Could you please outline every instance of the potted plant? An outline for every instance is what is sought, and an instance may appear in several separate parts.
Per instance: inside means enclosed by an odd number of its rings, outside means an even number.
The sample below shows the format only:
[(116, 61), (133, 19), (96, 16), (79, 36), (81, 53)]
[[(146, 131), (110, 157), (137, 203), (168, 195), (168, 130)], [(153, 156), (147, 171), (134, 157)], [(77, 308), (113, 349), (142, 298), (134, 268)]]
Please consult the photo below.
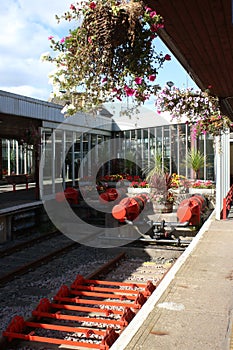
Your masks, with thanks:
[(202, 168), (203, 168), (206, 162), (206, 157), (203, 153), (198, 150), (192, 149), (190, 149), (187, 154), (186, 161), (186, 165), (191, 168), (192, 168), (195, 173), (195, 175), (196, 181), (199, 177), (199, 173), (201, 169)]
[(157, 173), (155, 173), (151, 176), (150, 180), (149, 185), (151, 188), (151, 199), (155, 211), (160, 211), (163, 213), (170, 213), (173, 211), (173, 207), (175, 200), (174, 194), (173, 194), (171, 190), (172, 180), (172, 175), (168, 173), (161, 174)]
[(52, 55), (48, 53), (42, 55), (41, 59), (54, 63), (57, 68), (50, 76), (54, 88), (53, 97), (62, 99), (67, 102), (63, 112), (69, 115), (76, 113), (78, 110), (93, 111), (103, 103), (116, 99), (120, 100), (131, 97), (136, 105), (140, 105), (159, 89), (155, 82), (158, 72), (164, 62), (172, 58), (167, 54), (156, 53), (153, 41), (157, 36), (158, 29), (164, 26), (163, 18), (140, 0), (122, 0), (118, 1), (112, 0), (104, 0), (92, 1), (88, 0), (76, 5), (71, 5), (70, 10), (60, 17), (56, 16), (59, 23), (63, 19), (71, 22), (75, 22), (74, 29), (70, 29), (68, 35), (58, 41), (53, 37), (49, 37), (51, 48), (57, 55)]
[(146, 177), (146, 179), (149, 183), (150, 181), (150, 180), (156, 173), (159, 177), (159, 175), (162, 175), (167, 172), (167, 168), (162, 164), (162, 154), (160, 153), (156, 153), (152, 159), (150, 161), (150, 165), (145, 167), (144, 166), (143, 173)]
[(192, 135), (195, 139), (198, 135), (207, 133), (215, 136), (219, 136), (223, 133), (228, 131), (233, 126), (229, 118), (221, 113), (220, 109), (219, 100), (218, 98), (210, 94), (211, 85), (206, 91), (194, 90), (193, 88), (181, 89), (174, 87), (170, 88), (166, 86), (163, 90), (158, 93), (156, 103), (156, 107), (159, 113), (167, 111), (171, 113), (171, 118), (181, 122), (183, 116), (185, 117), (186, 122), (192, 126)]

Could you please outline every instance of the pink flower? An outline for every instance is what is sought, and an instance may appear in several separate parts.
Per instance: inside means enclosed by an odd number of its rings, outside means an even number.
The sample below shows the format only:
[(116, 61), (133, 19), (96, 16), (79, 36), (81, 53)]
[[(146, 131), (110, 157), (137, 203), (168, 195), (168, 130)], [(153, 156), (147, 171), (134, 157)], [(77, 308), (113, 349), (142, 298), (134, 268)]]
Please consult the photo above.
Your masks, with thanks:
[(75, 6), (72, 4), (70, 6), (71, 11), (72, 10), (76, 10)]
[(48, 39), (48, 40), (52, 40), (54, 37), (53, 36), (49, 36)]
[(140, 77), (136, 77), (135, 79), (135, 83), (139, 85), (141, 84), (143, 79)]
[(92, 10), (95, 9), (96, 5), (96, 3), (95, 2), (91, 2), (89, 6)]
[(92, 43), (92, 38), (90, 37), (88, 37), (88, 41), (91, 45)]
[(133, 96), (135, 94), (135, 90), (127, 86), (126, 87), (125, 85), (124, 90), (127, 96)]
[(167, 53), (164, 57), (164, 59), (168, 61), (171, 60), (171, 56), (168, 54)]
[(151, 19), (152, 18), (156, 16), (157, 15), (156, 11), (151, 11), (150, 14)]
[(149, 12), (152, 11), (152, 9), (148, 7), (144, 8), (147, 9), (145, 10)]
[(157, 25), (158, 30), (160, 28), (164, 28), (164, 23), (160, 23), (158, 24)]
[(64, 43), (65, 42), (65, 38), (62, 38), (60, 41), (60, 43)]
[(154, 75), (150, 75), (149, 78), (150, 81), (154, 81), (156, 79), (156, 75), (152, 74)]

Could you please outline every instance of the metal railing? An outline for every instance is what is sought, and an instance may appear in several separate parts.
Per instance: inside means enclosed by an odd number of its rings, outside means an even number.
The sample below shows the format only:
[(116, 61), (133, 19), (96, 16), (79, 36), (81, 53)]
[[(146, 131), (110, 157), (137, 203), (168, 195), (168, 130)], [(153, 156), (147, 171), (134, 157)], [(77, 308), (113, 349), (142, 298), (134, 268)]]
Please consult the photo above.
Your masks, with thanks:
[(233, 185), (231, 185), (230, 189), (227, 194), (226, 197), (223, 198), (223, 206), (221, 218), (224, 219), (226, 219), (228, 215), (230, 210), (233, 203)]

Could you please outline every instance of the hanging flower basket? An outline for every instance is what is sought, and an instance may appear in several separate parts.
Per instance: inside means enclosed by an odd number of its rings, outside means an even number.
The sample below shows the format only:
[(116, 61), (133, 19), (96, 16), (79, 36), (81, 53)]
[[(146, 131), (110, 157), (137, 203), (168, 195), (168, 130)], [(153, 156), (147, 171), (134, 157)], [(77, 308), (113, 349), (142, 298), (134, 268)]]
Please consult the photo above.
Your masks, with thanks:
[(54, 88), (53, 97), (62, 99), (67, 102), (63, 112), (69, 115), (73, 114), (80, 110), (88, 111), (94, 110), (103, 103), (131, 97), (136, 107), (146, 101), (151, 94), (155, 94), (159, 87), (155, 82), (157, 74), (164, 62), (171, 59), (169, 55), (155, 52), (153, 41), (157, 36), (157, 31), (164, 26), (162, 17), (150, 8), (146, 7), (143, 1), (132, 0), (126, 1), (100, 0), (95, 2), (91, 1), (85, 1), (80, 4), (70, 6), (70, 10), (60, 17), (56, 16), (59, 22), (62, 18), (68, 21), (76, 21), (75, 29), (71, 30), (67, 36), (58, 41), (50, 37), (51, 48), (58, 53), (56, 57), (49, 54), (42, 55), (42, 59), (55, 63), (57, 69), (50, 76)]
[(232, 124), (229, 118), (221, 114), (220, 110), (219, 101), (217, 97), (210, 95), (209, 90), (203, 91), (196, 91), (192, 88), (183, 90), (175, 87), (171, 88), (165, 87), (157, 96), (156, 106), (159, 113), (167, 111), (171, 113), (171, 118), (181, 122), (181, 117), (185, 117), (187, 121), (192, 127), (192, 133), (194, 138), (199, 135), (208, 133), (214, 136), (217, 136), (231, 128)]
[(82, 26), (87, 32), (87, 36), (90, 38), (96, 35), (96, 43), (101, 47), (105, 47), (111, 49), (109, 52), (114, 49), (120, 45), (127, 43), (127, 41), (131, 41), (132, 45), (135, 38), (135, 28), (138, 23), (138, 18), (143, 15), (143, 3), (130, 1), (131, 2), (123, 2), (114, 10), (111, 5), (111, 1), (104, 4), (102, 2), (92, 3), (92, 9), (94, 10), (87, 13), (83, 22)]

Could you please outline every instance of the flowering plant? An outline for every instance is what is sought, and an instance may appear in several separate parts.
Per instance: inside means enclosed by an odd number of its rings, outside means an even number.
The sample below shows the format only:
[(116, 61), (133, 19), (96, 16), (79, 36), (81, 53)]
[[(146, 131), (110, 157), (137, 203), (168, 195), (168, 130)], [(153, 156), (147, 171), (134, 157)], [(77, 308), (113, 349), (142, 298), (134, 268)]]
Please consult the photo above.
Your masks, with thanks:
[(109, 181), (113, 182), (117, 182), (123, 179), (123, 176), (119, 174), (111, 174), (113, 175), (109, 174), (111, 175), (106, 175), (99, 178), (98, 180), (102, 182), (104, 181), (105, 182), (109, 182)]
[(130, 175), (126, 174), (125, 176), (124, 174), (124, 179), (130, 182), (134, 181), (136, 182), (140, 182), (143, 180), (139, 177), (141, 176), (135, 175)]
[(175, 199), (175, 198), (172, 192), (168, 191), (167, 192), (161, 193), (154, 193), (152, 196), (151, 200), (154, 202), (156, 202), (160, 204), (171, 203), (171, 204), (174, 203)]
[(194, 188), (207, 189), (211, 189), (215, 187), (213, 182), (210, 180), (205, 181), (197, 180), (199, 181), (195, 181), (192, 186)]
[(218, 98), (210, 95), (209, 90), (203, 91), (194, 91), (194, 89), (190, 88), (182, 90), (175, 87), (170, 88), (166, 87), (157, 95), (156, 105), (158, 112), (162, 112), (167, 111), (171, 113), (171, 117), (180, 121), (182, 117), (186, 117), (188, 124), (193, 125), (192, 132), (194, 137), (200, 134), (204, 134), (208, 133), (214, 136), (220, 135), (221, 132), (226, 132), (232, 125), (229, 118), (221, 114)]
[(130, 185), (130, 187), (137, 188), (147, 188), (149, 187), (149, 183), (148, 185), (147, 181), (133, 181)]
[(181, 186), (183, 186), (183, 184), (186, 178), (184, 176), (176, 174), (177, 173), (173, 173), (172, 175), (171, 182), (171, 188), (175, 189)]
[(58, 55), (53, 57), (48, 53), (42, 55), (41, 59), (55, 63), (57, 70), (50, 75), (54, 87), (54, 97), (66, 100), (67, 104), (63, 110), (64, 113), (73, 114), (78, 110), (93, 110), (104, 102), (131, 96), (137, 105), (141, 104), (158, 90), (158, 86), (155, 81), (158, 71), (166, 60), (172, 59), (168, 54), (156, 53), (153, 41), (157, 36), (158, 29), (164, 26), (163, 18), (150, 8), (145, 6), (141, 0), (104, 0), (92, 1), (88, 0), (70, 6), (70, 10), (60, 17), (56, 16), (59, 23), (61, 19), (69, 21), (75, 21), (75, 28), (69, 31), (68, 35), (57, 41), (53, 37), (49, 37), (51, 47)]

